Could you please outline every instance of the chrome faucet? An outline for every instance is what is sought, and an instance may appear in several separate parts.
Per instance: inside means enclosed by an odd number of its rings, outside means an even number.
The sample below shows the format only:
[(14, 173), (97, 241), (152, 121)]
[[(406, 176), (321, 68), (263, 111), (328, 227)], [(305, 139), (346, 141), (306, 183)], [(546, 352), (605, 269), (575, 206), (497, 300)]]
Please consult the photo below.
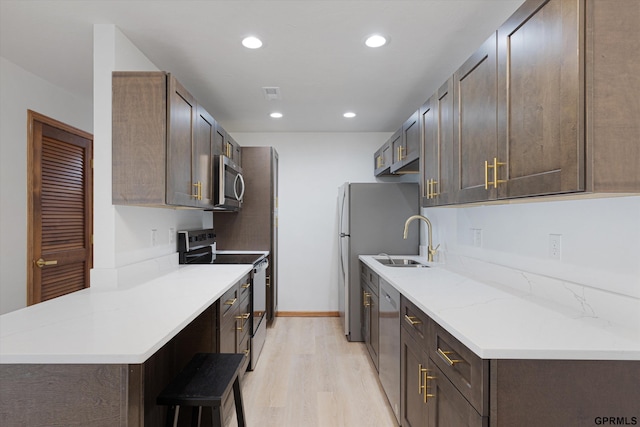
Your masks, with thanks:
[(428, 262), (433, 262), (434, 255), (436, 254), (438, 249), (440, 245), (433, 248), (432, 241), (432, 227), (431, 223), (427, 217), (420, 215), (413, 215), (406, 220), (404, 227), (404, 231), (403, 238), (407, 240), (408, 232), (408, 227), (411, 222), (416, 219), (419, 219), (423, 221), (427, 224), (428, 234)]

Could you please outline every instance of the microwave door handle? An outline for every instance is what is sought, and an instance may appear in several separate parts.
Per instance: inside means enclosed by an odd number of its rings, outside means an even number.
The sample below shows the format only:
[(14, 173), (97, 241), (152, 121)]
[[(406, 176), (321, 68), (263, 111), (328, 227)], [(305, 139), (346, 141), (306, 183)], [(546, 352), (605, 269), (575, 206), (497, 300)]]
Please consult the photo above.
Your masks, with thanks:
[[(242, 174), (237, 174), (235, 179), (234, 182), (234, 193), (237, 200), (241, 202), (243, 200), (243, 196), (245, 191), (245, 183)], [(239, 178), (242, 188), (242, 189), (239, 195), (238, 194), (236, 190), (237, 188), (237, 182)]]

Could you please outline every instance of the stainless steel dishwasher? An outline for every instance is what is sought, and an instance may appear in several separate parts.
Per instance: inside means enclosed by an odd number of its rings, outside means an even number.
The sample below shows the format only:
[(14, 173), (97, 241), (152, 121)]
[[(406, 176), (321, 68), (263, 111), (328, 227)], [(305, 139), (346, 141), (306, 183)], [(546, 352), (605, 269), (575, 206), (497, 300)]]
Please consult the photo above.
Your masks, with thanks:
[(400, 363), (401, 355), (400, 332), (400, 294), (395, 288), (383, 279), (381, 277), (379, 283), (380, 288), (379, 303), (379, 378), (399, 424), (400, 422)]

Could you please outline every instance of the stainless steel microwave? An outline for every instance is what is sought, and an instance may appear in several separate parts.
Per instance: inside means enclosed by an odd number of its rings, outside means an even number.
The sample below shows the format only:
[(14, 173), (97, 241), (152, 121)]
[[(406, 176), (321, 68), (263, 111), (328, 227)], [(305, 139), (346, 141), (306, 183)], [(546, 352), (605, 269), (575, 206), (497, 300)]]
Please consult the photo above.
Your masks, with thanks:
[(245, 183), (242, 174), (242, 168), (234, 163), (229, 157), (222, 155), (216, 155), (214, 158), (214, 179), (218, 181), (213, 184), (214, 194), (214, 209), (238, 211), (241, 207), (245, 190)]

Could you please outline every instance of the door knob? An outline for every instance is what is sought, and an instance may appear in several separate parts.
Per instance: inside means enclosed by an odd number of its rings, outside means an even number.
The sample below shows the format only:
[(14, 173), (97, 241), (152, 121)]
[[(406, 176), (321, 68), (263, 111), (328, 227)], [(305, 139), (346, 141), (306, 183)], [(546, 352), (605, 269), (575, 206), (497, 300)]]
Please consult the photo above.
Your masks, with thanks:
[(35, 265), (40, 268), (43, 268), (44, 266), (53, 265), (57, 265), (58, 261), (56, 260), (51, 260), (47, 261), (41, 258), (36, 261), (35, 260)]

